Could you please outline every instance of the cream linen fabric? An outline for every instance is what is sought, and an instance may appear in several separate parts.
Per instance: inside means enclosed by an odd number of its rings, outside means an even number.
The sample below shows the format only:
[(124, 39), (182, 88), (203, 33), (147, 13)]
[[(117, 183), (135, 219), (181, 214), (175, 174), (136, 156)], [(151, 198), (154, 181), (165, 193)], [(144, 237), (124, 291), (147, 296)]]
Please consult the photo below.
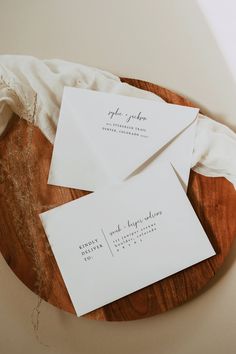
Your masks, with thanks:
[[(86, 88), (155, 100), (163, 101), (160, 97), (152, 93), (138, 89), (125, 83), (121, 83), (118, 77), (110, 73), (95, 68), (56, 59), (48, 60), (42, 60), (28, 56), (6, 55), (0, 55), (0, 135), (4, 132), (11, 118), (13, 112), (21, 118), (31, 122), (40, 128), (43, 133), (52, 144), (54, 141), (62, 96), (64, 86), (68, 86)], [(208, 176), (218, 177), (223, 176), (233, 183), (236, 189), (236, 134), (227, 127), (205, 116), (199, 114), (194, 148), (192, 162), (192, 168), (199, 173)]]

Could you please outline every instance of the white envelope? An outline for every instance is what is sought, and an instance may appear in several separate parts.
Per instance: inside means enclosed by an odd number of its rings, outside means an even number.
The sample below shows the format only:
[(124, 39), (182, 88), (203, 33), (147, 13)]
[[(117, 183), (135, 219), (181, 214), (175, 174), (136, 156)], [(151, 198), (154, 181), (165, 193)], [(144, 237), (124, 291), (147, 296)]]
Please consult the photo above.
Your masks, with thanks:
[(109, 185), (118, 183), (148, 166), (150, 162), (158, 164), (163, 159), (171, 162), (180, 178), (183, 186), (186, 190), (189, 176), (198, 109), (109, 93), (100, 92), (84, 89), (65, 87), (64, 91), (48, 180), (49, 184), (57, 185), (94, 191)]
[(208, 239), (201, 225), (170, 164), (159, 163), (159, 166), (153, 166), (125, 182), (109, 187), (40, 214), (40, 217), (77, 314), (82, 315), (144, 287), (210, 257), (214, 256), (215, 252)]

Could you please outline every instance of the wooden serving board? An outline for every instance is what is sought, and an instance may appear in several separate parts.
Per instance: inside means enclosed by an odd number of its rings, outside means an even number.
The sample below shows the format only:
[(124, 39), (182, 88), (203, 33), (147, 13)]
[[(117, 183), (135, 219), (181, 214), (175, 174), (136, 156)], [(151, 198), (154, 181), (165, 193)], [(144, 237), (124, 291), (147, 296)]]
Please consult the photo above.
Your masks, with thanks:
[[(7, 263), (18, 277), (32, 290), (42, 298), (61, 309), (75, 314), (75, 312), (38, 216), (39, 213), (80, 197), (88, 193), (84, 191), (47, 185), (47, 180), (52, 150), (52, 146), (36, 127), (15, 117), (10, 130), (0, 141), (0, 249)], [(91, 319), (115, 321), (140, 319), (161, 313), (181, 304), (192, 298), (210, 281), (221, 266), (229, 251), (236, 233), (236, 193), (232, 185), (225, 178), (208, 178), (191, 172), (188, 194), (190, 200), (205, 230), (217, 253), (215, 257), (200, 263), (92, 312), (84, 316)], [(132, 85), (156, 93), (168, 102), (188, 106), (192, 106), (191, 102), (180, 96), (166, 89), (147, 82), (131, 79), (121, 79)]]

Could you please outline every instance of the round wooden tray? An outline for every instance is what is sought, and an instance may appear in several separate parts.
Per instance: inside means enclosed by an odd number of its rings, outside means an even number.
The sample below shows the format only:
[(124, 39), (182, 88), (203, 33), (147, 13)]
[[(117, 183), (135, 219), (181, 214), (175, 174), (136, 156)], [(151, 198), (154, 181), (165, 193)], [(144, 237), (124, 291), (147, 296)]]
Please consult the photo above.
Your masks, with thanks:
[[(10, 130), (0, 141), (0, 249), (6, 261), (14, 272), (31, 290), (50, 303), (68, 312), (75, 313), (74, 309), (37, 214), (89, 193), (84, 191), (47, 185), (47, 180), (52, 150), (52, 146), (36, 127), (22, 120), (15, 118)], [(202, 262), (90, 313), (84, 316), (90, 319), (115, 321), (139, 319), (158, 314), (166, 311), (181, 304), (195, 296), (212, 278), (223, 262), (229, 251), (236, 233), (236, 193), (232, 185), (223, 178), (208, 178), (191, 172), (188, 192), (188, 196), (204, 228), (218, 255)], [(131, 79), (121, 79), (132, 85), (156, 93), (168, 102), (188, 106), (193, 105), (184, 98), (168, 90), (147, 82)]]

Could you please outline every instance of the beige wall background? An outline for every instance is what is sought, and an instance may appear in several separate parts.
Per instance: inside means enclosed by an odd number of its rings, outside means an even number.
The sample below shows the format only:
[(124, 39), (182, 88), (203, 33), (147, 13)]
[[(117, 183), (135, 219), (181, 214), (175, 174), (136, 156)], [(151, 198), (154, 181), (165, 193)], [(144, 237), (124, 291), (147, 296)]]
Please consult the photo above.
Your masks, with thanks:
[[(206, 113), (236, 130), (236, 84), (232, 69), (218, 40), (219, 36), (211, 25), (210, 15), (220, 6), (227, 7), (233, 1), (227, 0), (223, 2), (207, 0), (209, 12), (207, 14), (201, 6), (201, 1), (189, 0), (72, 0), (63, 1), (57, 0), (0, 0), (0, 54), (26, 54), (44, 58), (59, 58), (98, 67), (121, 76), (134, 77), (154, 82), (185, 95), (200, 106)], [(44, 302), (40, 305), (39, 328), (35, 332), (32, 320), (35, 314), (34, 309), (37, 304), (37, 297), (20, 282), (7, 266), (4, 259), (0, 257), (0, 354), (31, 353), (83, 354), (110, 353), (161, 354), (236, 353), (235, 329), (236, 325), (236, 308), (235, 304), (236, 292), (236, 243), (223, 268), (211, 283), (197, 298), (182, 306), (165, 314), (144, 320), (125, 323), (112, 323), (98, 322), (79, 318), (65, 313)]]

